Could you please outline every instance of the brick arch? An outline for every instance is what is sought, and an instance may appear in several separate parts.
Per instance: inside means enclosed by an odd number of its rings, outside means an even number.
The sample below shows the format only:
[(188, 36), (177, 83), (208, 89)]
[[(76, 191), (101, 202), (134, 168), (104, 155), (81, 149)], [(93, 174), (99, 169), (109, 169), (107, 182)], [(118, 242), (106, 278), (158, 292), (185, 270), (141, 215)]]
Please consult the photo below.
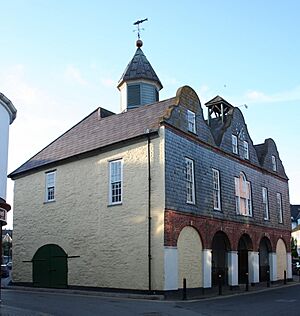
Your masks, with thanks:
[(239, 248), (239, 243), (242, 238), (247, 244), (248, 250), (253, 250), (255, 246), (253, 240), (253, 234), (250, 233), (252, 232), (245, 231), (247, 232), (243, 231), (238, 234), (238, 231), (236, 234), (235, 243), (235, 247), (234, 249), (238, 250)]
[(276, 250), (276, 243), (274, 243), (274, 238), (268, 233), (260, 233), (258, 236), (258, 243), (255, 247), (256, 250), (259, 251), (259, 248), (260, 244), (264, 239), (267, 240), (268, 247), (268, 251), (271, 252), (275, 252)]
[(185, 226), (191, 226), (197, 230), (203, 244), (203, 249), (211, 249), (211, 243), (214, 236), (217, 231), (223, 231), (227, 236), (231, 245), (231, 250), (236, 251), (238, 250), (238, 243), (241, 236), (245, 233), (249, 235), (252, 241), (254, 251), (258, 251), (260, 242), (262, 237), (265, 236), (270, 240), (272, 247), (272, 251), (275, 252), (277, 242), (279, 238), (283, 239), (286, 246), (287, 252), (290, 252), (290, 231), (286, 229), (277, 229), (256, 225), (250, 225), (246, 223), (240, 223), (227, 220), (222, 220), (215, 218), (210, 218), (206, 216), (197, 215), (189, 213), (185, 213), (173, 210), (165, 210), (164, 225), (164, 245), (176, 247), (179, 234)]
[(224, 239), (226, 246), (227, 250), (230, 251), (232, 250), (232, 248), (230, 240), (227, 234), (224, 230), (217, 230), (212, 236), (211, 240), (211, 244), (210, 249), (213, 249), (213, 244), (216, 236), (218, 235), (222, 235)]
[[(262, 236), (261, 240), (260, 238), (259, 246), (262, 242), (266, 242), (267, 247), (268, 251), (269, 252), (273, 252), (274, 248), (273, 250), (273, 246), (270, 239), (266, 236)], [(259, 251), (259, 248), (258, 249)]]
[(203, 246), (203, 239), (198, 227), (196, 225), (190, 224), (184, 224), (180, 226), (182, 227), (181, 228), (177, 236), (176, 244), (178, 240), (178, 239), (180, 235), (180, 234), (184, 228), (189, 227), (193, 228), (198, 233), (200, 240)]
[(276, 247), (279, 240), (280, 239), (284, 242), (286, 249), (287, 252), (290, 252), (291, 250), (290, 240), (289, 239), (288, 241), (286, 236), (282, 236), (283, 235), (279, 236), (275, 236), (275, 240), (274, 238), (275, 244), (274, 251), (276, 251)]

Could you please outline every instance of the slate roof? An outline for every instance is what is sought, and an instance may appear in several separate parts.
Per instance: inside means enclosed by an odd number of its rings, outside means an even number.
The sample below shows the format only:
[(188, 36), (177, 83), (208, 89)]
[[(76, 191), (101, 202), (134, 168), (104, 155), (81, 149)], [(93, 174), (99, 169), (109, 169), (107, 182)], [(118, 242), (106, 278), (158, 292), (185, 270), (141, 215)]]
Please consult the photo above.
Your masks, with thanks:
[(140, 136), (147, 134), (147, 128), (154, 132), (158, 129), (167, 109), (174, 104), (175, 98), (171, 98), (163, 101), (133, 109), (127, 112), (118, 114), (112, 114), (112, 112), (99, 108), (85, 118), (30, 159), (9, 175), (10, 178), (14, 178), (23, 173), (60, 161), (86, 153), (114, 144), (118, 143)]
[(300, 205), (290, 205), (291, 209), (291, 216), (294, 221), (298, 221), (296, 220), (300, 219)]
[(263, 164), (263, 162), (267, 153), (267, 150), (268, 148), (264, 142), (263, 144), (259, 144), (255, 145), (254, 146), (256, 150), (257, 154), (260, 164)]
[(163, 87), (159, 79), (151, 65), (144, 54), (141, 48), (137, 48), (135, 54), (132, 59), (129, 63), (120, 79), (118, 84), (118, 88), (121, 86), (124, 81), (128, 81), (132, 80), (143, 79), (154, 81), (160, 86), (160, 90)]

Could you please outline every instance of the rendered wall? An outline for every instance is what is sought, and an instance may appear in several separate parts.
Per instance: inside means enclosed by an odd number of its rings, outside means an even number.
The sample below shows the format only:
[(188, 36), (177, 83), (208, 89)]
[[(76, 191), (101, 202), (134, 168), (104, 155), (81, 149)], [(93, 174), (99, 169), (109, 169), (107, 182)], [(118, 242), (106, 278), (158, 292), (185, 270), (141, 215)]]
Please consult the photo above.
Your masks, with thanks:
[(179, 236), (177, 244), (178, 252), (178, 287), (181, 288), (183, 287), (183, 280), (185, 277), (187, 284), (187, 288), (197, 288), (202, 287), (202, 245), (200, 237), (197, 231), (192, 227), (185, 227), (181, 232)]
[(281, 280), (284, 279), (284, 271), (288, 272), (287, 271), (287, 257), (286, 248), (284, 243), (282, 239), (279, 239), (277, 243), (276, 249), (277, 263), (277, 280)]
[[(44, 203), (45, 177), (45, 172), (53, 169), (43, 171), (15, 180), (13, 278), (13, 282), (32, 282), (32, 264), (22, 262), (26, 260), (31, 260), (37, 249), (43, 245), (52, 243), (57, 244), (63, 248), (69, 256), (81, 256), (68, 260), (68, 285), (107, 287), (133, 289), (148, 289), (148, 180), (147, 157), (147, 139), (143, 141), (92, 157), (61, 165), (56, 168), (56, 201), (51, 203)], [(163, 289), (163, 262), (164, 250), (163, 246), (164, 178), (164, 136), (162, 128), (160, 138), (151, 139), (151, 167), (152, 189), (151, 194), (152, 216), (152, 289)], [(123, 205), (108, 206), (108, 182), (109, 160), (123, 158)]]

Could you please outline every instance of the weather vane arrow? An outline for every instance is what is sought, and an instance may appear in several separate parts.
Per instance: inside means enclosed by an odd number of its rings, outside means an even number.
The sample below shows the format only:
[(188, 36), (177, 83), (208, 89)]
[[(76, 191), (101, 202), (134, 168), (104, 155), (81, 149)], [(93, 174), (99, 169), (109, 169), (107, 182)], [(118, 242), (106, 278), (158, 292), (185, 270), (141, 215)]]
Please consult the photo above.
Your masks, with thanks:
[(145, 29), (140, 29), (140, 24), (146, 21), (148, 21), (148, 18), (140, 20), (138, 20), (132, 24), (137, 26), (138, 38), (139, 40), (140, 38), (140, 31)]

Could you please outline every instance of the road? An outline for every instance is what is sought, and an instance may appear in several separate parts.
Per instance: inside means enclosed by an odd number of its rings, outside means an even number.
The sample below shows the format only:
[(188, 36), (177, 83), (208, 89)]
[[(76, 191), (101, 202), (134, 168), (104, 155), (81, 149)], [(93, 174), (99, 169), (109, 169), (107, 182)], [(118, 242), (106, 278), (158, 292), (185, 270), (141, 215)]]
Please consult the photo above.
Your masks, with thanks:
[(256, 292), (228, 297), (220, 297), (206, 300), (184, 301), (156, 301), (137, 299), (114, 298), (89, 295), (27, 291), (11, 290), (2, 290), (2, 297), (1, 316), (30, 316), (72, 316), (85, 316), (94, 315), (115, 316), (119, 315), (126, 316), (169, 316), (174, 315), (183, 316), (236, 315), (264, 315), (262, 316), (287, 315), (292, 316), (300, 315), (300, 285), (293, 285), (261, 292)]

